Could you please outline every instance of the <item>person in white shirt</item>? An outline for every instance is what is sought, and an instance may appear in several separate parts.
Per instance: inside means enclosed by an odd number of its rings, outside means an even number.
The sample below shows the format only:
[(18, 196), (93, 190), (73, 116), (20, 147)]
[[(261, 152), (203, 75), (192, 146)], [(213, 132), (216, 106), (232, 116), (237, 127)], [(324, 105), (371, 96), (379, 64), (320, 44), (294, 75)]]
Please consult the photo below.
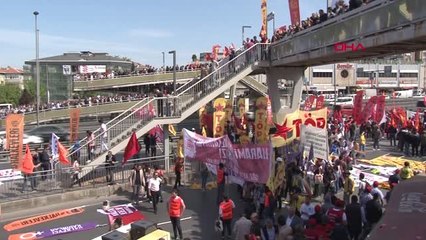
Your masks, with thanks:
[(105, 123), (104, 124), (102, 120), (99, 120), (99, 122), (101, 125), (101, 153), (106, 152), (104, 151), (108, 151), (107, 134), (107, 127)]
[(378, 188), (379, 184), (377, 181), (374, 181), (373, 186), (373, 190), (372, 188), (371, 195), (375, 196), (374, 195), (376, 192), (379, 196), (380, 197), (379, 200), (381, 204), (382, 207), (384, 204), (384, 195), (380, 189)]
[(160, 190), (160, 185), (162, 181), (158, 176), (158, 174), (156, 171), (153, 176), (154, 177), (150, 179), (148, 183), (148, 188), (150, 195), (151, 196), (153, 205), (154, 213), (157, 214), (157, 205), (159, 200)]
[(315, 213), (314, 205), (311, 202), (311, 198), (308, 196), (305, 197), (305, 202), (301, 205), (300, 209), (301, 217), (304, 222), (306, 222), (309, 220), (310, 216), (314, 215)]

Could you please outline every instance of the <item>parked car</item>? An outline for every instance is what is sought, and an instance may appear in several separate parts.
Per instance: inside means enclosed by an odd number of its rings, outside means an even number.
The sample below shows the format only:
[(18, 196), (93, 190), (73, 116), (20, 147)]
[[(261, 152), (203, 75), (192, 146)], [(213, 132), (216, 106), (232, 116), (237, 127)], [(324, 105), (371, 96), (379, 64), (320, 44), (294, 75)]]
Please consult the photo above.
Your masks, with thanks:
[(47, 143), (50, 142), (52, 134), (53, 133), (57, 135), (61, 141), (69, 141), (69, 132), (64, 129), (60, 127), (52, 125), (47, 125), (43, 126), (40, 126), (32, 129), (26, 132), (28, 134), (33, 136), (37, 136), (43, 139), (43, 143)]
[[(23, 138), (23, 144), (39, 144), (43, 143), (43, 139), (42, 138), (38, 136), (30, 135), (24, 133)], [(4, 131), (0, 131), (0, 148), (4, 148), (6, 144), (6, 132)]]

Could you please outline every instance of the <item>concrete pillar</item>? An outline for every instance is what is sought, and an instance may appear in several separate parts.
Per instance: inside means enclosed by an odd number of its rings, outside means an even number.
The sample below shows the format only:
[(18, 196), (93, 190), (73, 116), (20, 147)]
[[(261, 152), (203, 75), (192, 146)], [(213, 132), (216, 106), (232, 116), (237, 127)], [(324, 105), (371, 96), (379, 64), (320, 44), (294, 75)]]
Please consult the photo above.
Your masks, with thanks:
[[(306, 68), (302, 67), (276, 67), (272, 68), (268, 68), (266, 71), (266, 75), (268, 88), (268, 94), (271, 100), (271, 105), (274, 118), (274, 122), (276, 119), (278, 114), (286, 114), (294, 111), (299, 108), (301, 96), (302, 96), (304, 73)], [(280, 91), (278, 87), (278, 81), (282, 79), (293, 81), (293, 86), (294, 86), (292, 95), (291, 100), (290, 108), (284, 109), (281, 103), (280, 98)]]
[(168, 125), (163, 125), (163, 131), (164, 141), (163, 145), (164, 147), (165, 165), (165, 171), (168, 172), (169, 172), (170, 162), (170, 157), (169, 159), (170, 153), (170, 145), (169, 136)]

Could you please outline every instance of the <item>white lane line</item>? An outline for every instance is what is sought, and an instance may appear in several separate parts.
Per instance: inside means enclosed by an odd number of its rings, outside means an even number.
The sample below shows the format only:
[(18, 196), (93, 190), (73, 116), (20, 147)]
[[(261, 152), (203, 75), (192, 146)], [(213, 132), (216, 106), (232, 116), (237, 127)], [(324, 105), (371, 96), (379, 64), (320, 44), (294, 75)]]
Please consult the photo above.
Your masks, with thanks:
[[(172, 222), (170, 221), (167, 221), (163, 222), (157, 223), (158, 226), (169, 224)], [(184, 221), (192, 219), (192, 217), (184, 217), (186, 218), (181, 218), (181, 221)]]

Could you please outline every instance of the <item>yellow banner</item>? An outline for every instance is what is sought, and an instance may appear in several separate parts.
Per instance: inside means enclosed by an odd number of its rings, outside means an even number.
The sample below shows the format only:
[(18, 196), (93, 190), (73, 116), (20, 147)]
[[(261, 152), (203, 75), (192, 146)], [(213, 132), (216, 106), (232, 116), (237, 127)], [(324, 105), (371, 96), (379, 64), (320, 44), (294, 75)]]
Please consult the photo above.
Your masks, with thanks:
[(362, 160), (360, 159), (359, 161), (366, 164), (380, 166), (393, 166), (399, 168), (405, 167), (404, 166), (405, 161), (410, 163), (410, 168), (417, 171), (426, 172), (426, 162), (417, 161), (413, 160), (410, 160), (404, 157), (399, 157), (387, 155), (383, 155), (378, 157), (371, 160)]
[(78, 135), (79, 131), (80, 110), (79, 108), (75, 108), (70, 110), (70, 141), (73, 143), (79, 139)]
[(296, 110), (295, 112), (285, 115), (287, 116), (278, 123), (274, 123), (277, 129), (275, 134), (272, 135), (272, 141), (273, 147), (280, 147), (285, 145), (291, 142), (295, 139), (300, 139), (300, 130), (302, 124), (309, 125), (320, 128), (327, 128), (327, 108), (322, 109), (313, 111), (308, 111)]
[(238, 128), (237, 127), (237, 132), (240, 136), (240, 143), (242, 143), (241, 138), (242, 135), (246, 135), (246, 123), (245, 125), (246, 120), (246, 116), (245, 116), (247, 108), (246, 107), (246, 98), (239, 98), (237, 103), (239, 115), (239, 117), (241, 120), (241, 125), (242, 129)]
[(206, 125), (204, 122), (204, 115), (206, 114), (206, 110), (205, 106), (204, 106), (200, 108), (199, 111), (199, 122), (200, 128), (201, 128)]
[(6, 147), (9, 151), (10, 163), (13, 169), (17, 169), (19, 166), (19, 162), (22, 158), (23, 140), (24, 119), (24, 115), (20, 114), (9, 114), (6, 118)]
[(220, 137), (224, 135), (225, 130), (226, 118), (226, 114), (225, 109), (227, 100), (223, 98), (217, 98), (214, 102), (213, 106), (214, 106), (215, 111), (213, 115), (213, 136), (216, 137)]
[(224, 110), (225, 110), (226, 117), (226, 121), (230, 121), (231, 122), (232, 115), (233, 111), (233, 104), (231, 99), (227, 99), (229, 100), (226, 100), (226, 105)]
[(268, 101), (266, 97), (259, 97), (256, 101), (256, 107), (257, 109), (255, 113), (255, 136), (257, 143), (262, 144), (268, 142), (269, 134), (268, 114), (267, 113), (267, 103)]

